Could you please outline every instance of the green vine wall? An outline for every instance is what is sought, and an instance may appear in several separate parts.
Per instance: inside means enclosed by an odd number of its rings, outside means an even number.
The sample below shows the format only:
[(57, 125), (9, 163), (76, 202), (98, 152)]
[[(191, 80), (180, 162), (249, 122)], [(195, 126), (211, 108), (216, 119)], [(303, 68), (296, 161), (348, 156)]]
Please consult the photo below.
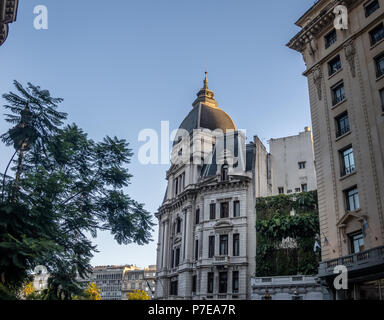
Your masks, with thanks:
[[(319, 223), (317, 201), (317, 191), (311, 191), (298, 194), (288, 195), (281, 195), (262, 198), (258, 198), (256, 202), (257, 218), (256, 228), (257, 232), (257, 259), (256, 276), (267, 276), (294, 275), (300, 274), (303, 275), (312, 275), (317, 274), (317, 270), (321, 254), (318, 250), (315, 254), (314, 247), (316, 239), (319, 243)], [(286, 246), (282, 246), (282, 241), (287, 238), (291, 239), (294, 245)], [(291, 215), (293, 209), (295, 214)]]

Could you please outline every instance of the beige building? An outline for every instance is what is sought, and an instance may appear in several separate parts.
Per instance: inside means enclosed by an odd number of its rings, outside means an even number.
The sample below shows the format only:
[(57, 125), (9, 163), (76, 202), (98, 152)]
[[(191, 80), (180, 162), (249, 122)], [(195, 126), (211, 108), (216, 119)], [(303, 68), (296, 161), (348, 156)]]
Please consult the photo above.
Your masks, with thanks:
[[(302, 54), (306, 65), (304, 75), (308, 78), (308, 82), (313, 130), (318, 192), (323, 261), (319, 269), (319, 275), (333, 290), (334, 267), (339, 264), (348, 267), (349, 290), (334, 290), (336, 298), (366, 299), (383, 297), (384, 277), (384, 218), (383, 214), (384, 196), (384, 16), (384, 0), (349, 0), (343, 1), (319, 0), (295, 23), (301, 29), (287, 45)], [(347, 29), (339, 29), (340, 24), (335, 23), (335, 13), (341, 12), (348, 13)], [(344, 4), (347, 10), (337, 5)]]
[(156, 273), (156, 265), (149, 265), (147, 268), (141, 269), (135, 266), (129, 266), (124, 268), (123, 272), (122, 285), (121, 289), (122, 293), (122, 300), (128, 300), (127, 294), (136, 290), (141, 290), (146, 292), (150, 299), (154, 299), (154, 293), (156, 289), (155, 281)]
[(18, 0), (0, 0), (0, 46), (4, 43), (8, 36), (9, 30), (9, 24), (15, 21), (16, 21), (18, 5)]

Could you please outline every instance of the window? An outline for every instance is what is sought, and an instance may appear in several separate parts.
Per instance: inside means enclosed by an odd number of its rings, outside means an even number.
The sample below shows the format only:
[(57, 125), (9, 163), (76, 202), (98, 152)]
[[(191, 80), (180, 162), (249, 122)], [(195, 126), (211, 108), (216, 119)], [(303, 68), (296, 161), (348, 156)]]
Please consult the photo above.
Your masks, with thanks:
[(280, 194), (284, 194), (284, 187), (279, 187), (278, 190), (279, 195)]
[(384, 111), (384, 88), (379, 91), (381, 100), (381, 105), (383, 113)]
[(351, 253), (355, 254), (356, 253), (360, 253), (358, 252), (364, 251), (364, 238), (362, 233), (360, 232), (358, 233), (356, 233), (349, 236), (350, 240), (351, 249)]
[(233, 204), (234, 204), (233, 208), (234, 212), (233, 213), (234, 217), (240, 217), (240, 201), (235, 200)]
[(383, 75), (384, 73), (384, 54), (381, 55), (375, 58), (376, 72), (376, 76), (379, 77)]
[(367, 17), (371, 15), (373, 13), (378, 9), (380, 8), (380, 6), (378, 0), (374, 0), (365, 5), (365, 16)]
[(196, 292), (197, 282), (197, 277), (198, 276), (194, 275), (192, 277), (192, 293), (195, 293)]
[(233, 293), (238, 293), (239, 289), (239, 271), (233, 271), (232, 276), (232, 287)]
[(342, 169), (341, 176), (344, 176), (353, 173), (355, 170), (355, 166), (353, 153), (353, 149), (352, 147), (348, 147), (347, 149), (341, 151)]
[(227, 279), (228, 275), (227, 272), (220, 272), (219, 275), (219, 293), (227, 293)]
[(131, 290), (134, 290), (135, 288), (135, 283), (131, 283)]
[(173, 296), (177, 296), (178, 294), (178, 281), (176, 280), (170, 282), (170, 295)]
[(179, 266), (180, 260), (180, 248), (177, 248), (175, 251), (175, 267)]
[(238, 234), (233, 234), (233, 256), (238, 256), (240, 255), (239, 251), (240, 247), (240, 235)]
[(359, 209), (360, 209), (359, 200), (358, 191), (356, 187), (354, 187), (350, 189), (346, 191), (345, 190), (346, 206), (348, 211), (355, 211)]
[(339, 70), (341, 69), (341, 63), (340, 56), (338, 55), (328, 63), (329, 72), (329, 76), (333, 75), (335, 73)]
[(215, 252), (215, 236), (209, 236), (209, 242), (208, 253), (208, 257), (211, 258), (214, 256)]
[(210, 206), (210, 220), (215, 220), (216, 218), (216, 205), (215, 203), (211, 203)]
[(302, 192), (307, 192), (308, 190), (307, 184), (301, 184), (301, 188)]
[(227, 181), (229, 180), (228, 171), (228, 165), (223, 165), (222, 167), (221, 180), (223, 181)]
[(220, 205), (220, 217), (223, 218), (228, 218), (229, 216), (229, 203), (227, 202), (222, 202)]
[(350, 126), (348, 114), (347, 112), (344, 113), (335, 118), (336, 124), (336, 136), (337, 138), (349, 132), (350, 130)]
[(325, 48), (329, 48), (331, 45), (337, 41), (337, 36), (336, 31), (334, 28), (332, 31), (325, 36)]
[(288, 191), (287, 189), (287, 194), (291, 194), (292, 192), (292, 190), (290, 188)]
[(297, 193), (301, 192), (301, 188), (295, 188), (295, 192)]
[(302, 162), (300, 162), (298, 163), (299, 169), (305, 169), (306, 165), (306, 162), (304, 161)]
[(198, 240), (195, 240), (195, 260), (198, 260), (199, 250), (199, 244)]
[(333, 106), (336, 105), (345, 99), (345, 96), (344, 83), (341, 83), (339, 84), (333, 88), (332, 89), (332, 94)]
[(179, 180), (177, 177), (174, 181), (175, 185), (175, 195), (177, 196), (178, 195), (179, 187)]
[(196, 210), (195, 223), (198, 224), (199, 224), (200, 216), (200, 209), (198, 209)]
[(378, 42), (384, 38), (384, 30), (383, 23), (380, 23), (379, 25), (369, 32), (371, 43), (372, 46), (376, 44)]
[(214, 274), (213, 272), (209, 272), (208, 275), (207, 280), (208, 278), (207, 285), (207, 293), (213, 293), (214, 285)]
[(228, 235), (220, 235), (220, 255), (223, 256), (228, 255)]
[(179, 218), (177, 218), (176, 225), (176, 233), (181, 233), (181, 219)]

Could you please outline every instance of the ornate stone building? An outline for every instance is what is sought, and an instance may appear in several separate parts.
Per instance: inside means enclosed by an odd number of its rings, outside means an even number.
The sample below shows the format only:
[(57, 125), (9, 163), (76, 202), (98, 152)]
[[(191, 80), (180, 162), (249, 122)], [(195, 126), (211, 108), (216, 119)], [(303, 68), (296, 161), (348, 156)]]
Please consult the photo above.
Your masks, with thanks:
[(232, 119), (218, 105), (212, 91), (208, 89), (208, 82), (205, 78), (204, 86), (198, 93), (192, 109), (180, 126), (172, 150), (172, 165), (167, 174), (168, 185), (163, 204), (156, 215), (159, 221), (159, 237), (157, 253), (157, 272), (156, 295), (157, 299), (247, 299), (250, 295), (250, 277), (255, 271), (256, 240), (255, 223), (255, 194), (252, 177), (253, 147), (246, 146), (244, 133), (237, 131)]
[(18, 0), (0, 0), (0, 46), (4, 43), (7, 38), (9, 30), (9, 28), (8, 24), (12, 23), (12, 22), (16, 21), (18, 5)]
[(305, 75), (308, 81), (314, 139), (322, 246), (322, 261), (318, 274), (333, 290), (334, 267), (341, 264), (348, 268), (349, 290), (334, 290), (337, 298), (370, 299), (383, 297), (384, 277), (384, 106), (384, 0), (351, 0), (345, 1), (319, 0), (295, 23), (302, 29), (287, 45), (302, 54), (306, 65)]
[[(157, 272), (156, 295), (157, 299), (249, 299), (251, 295), (251, 284), (250, 280), (256, 269), (256, 213), (255, 204), (256, 198), (280, 193), (279, 188), (273, 184), (273, 178), (285, 188), (281, 193), (293, 192), (301, 192), (304, 187), (312, 190), (316, 184), (313, 160), (312, 134), (308, 128), (297, 136), (274, 140), (274, 153), (270, 153), (256, 135), (251, 143), (246, 144), (245, 133), (237, 129), (231, 118), (218, 105), (213, 93), (208, 87), (208, 81), (205, 77), (203, 88), (198, 93), (192, 109), (182, 123), (176, 135), (171, 154), (172, 164), (166, 175), (168, 185), (163, 202), (156, 215), (159, 222), (159, 234), (157, 252)], [(299, 168), (299, 162), (307, 163), (307, 167)], [(297, 172), (297, 179), (286, 178), (293, 176), (292, 172)], [(280, 174), (285, 182), (277, 179)]]

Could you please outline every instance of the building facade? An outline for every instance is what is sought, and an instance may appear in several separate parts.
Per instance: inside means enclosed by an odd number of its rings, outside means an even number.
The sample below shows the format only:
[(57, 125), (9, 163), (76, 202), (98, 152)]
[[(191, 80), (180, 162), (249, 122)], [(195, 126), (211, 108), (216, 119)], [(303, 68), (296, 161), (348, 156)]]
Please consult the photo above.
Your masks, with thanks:
[[(302, 29), (289, 41), (288, 46), (302, 54), (306, 65), (304, 75), (308, 78), (317, 178), (322, 249), (322, 262), (319, 269), (319, 275), (333, 289), (334, 266), (343, 265), (348, 268), (349, 290), (333, 290), (337, 299), (378, 299), (383, 297), (384, 277), (384, 218), (383, 214), (384, 196), (384, 10), (384, 0), (349, 0), (343, 1), (319, 0), (295, 24)], [(348, 23), (340, 29), (340, 13), (344, 14), (344, 22)]]
[(251, 280), (252, 294), (251, 299), (254, 300), (328, 300), (330, 297), (327, 289), (320, 285), (317, 281), (316, 277), (310, 276), (302, 276), (289, 276), (267, 277), (253, 277)]
[(250, 295), (250, 277), (255, 269), (255, 243), (256, 239), (255, 224), (255, 196), (252, 181), (253, 148), (246, 148), (244, 133), (238, 131), (232, 120), (218, 105), (212, 91), (208, 89), (208, 80), (204, 79), (204, 86), (198, 93), (192, 110), (181, 124), (172, 149), (172, 165), (167, 174), (168, 185), (163, 203), (156, 215), (159, 222), (159, 236), (157, 254), (156, 299), (247, 299)]
[(135, 266), (130, 266), (125, 268), (123, 272), (122, 285), (122, 300), (128, 300), (127, 294), (132, 292), (135, 290), (142, 290), (146, 292), (150, 299), (154, 298), (155, 289), (156, 287), (155, 283), (156, 267), (155, 265), (151, 265), (143, 269), (141, 269)]
[[(281, 182), (283, 187), (290, 185), (297, 187), (291, 192), (301, 192), (301, 185), (307, 184), (306, 188), (313, 188), (316, 184), (313, 163), (313, 151), (311, 134), (309, 128), (297, 137), (278, 139), (272, 142), (274, 152), (270, 154), (257, 136), (247, 145), (244, 132), (238, 130), (230, 117), (218, 105), (213, 93), (208, 87), (208, 81), (205, 77), (203, 88), (198, 93), (192, 110), (183, 121), (176, 135), (171, 154), (172, 164), (166, 175), (168, 184), (163, 203), (156, 214), (159, 224), (157, 255), (156, 299), (250, 299), (252, 292), (250, 280), (256, 269), (256, 215), (255, 202), (257, 197), (277, 194), (280, 190), (272, 184), (274, 178), (277, 182), (280, 174), (289, 177), (288, 182)], [(299, 161), (309, 164), (303, 170), (303, 180), (294, 180), (283, 170), (291, 170), (290, 161), (295, 161), (294, 167), (299, 171)], [(275, 174), (273, 165), (277, 168)]]
[(97, 286), (101, 289), (101, 300), (122, 300), (122, 277), (125, 266), (97, 266), (93, 268), (93, 272), (92, 277), (95, 281)]
[(298, 135), (276, 139), (269, 139), (269, 149), (270, 147), (269, 158), (271, 171), (272, 191), (270, 195), (285, 194), (289, 194), (316, 190), (317, 188), (312, 135), (311, 131), (309, 127), (305, 127), (304, 131), (299, 133)]
[(18, 5), (18, 0), (0, 0), (0, 46), (4, 43), (8, 36), (9, 30), (9, 24), (15, 21), (16, 21)]

